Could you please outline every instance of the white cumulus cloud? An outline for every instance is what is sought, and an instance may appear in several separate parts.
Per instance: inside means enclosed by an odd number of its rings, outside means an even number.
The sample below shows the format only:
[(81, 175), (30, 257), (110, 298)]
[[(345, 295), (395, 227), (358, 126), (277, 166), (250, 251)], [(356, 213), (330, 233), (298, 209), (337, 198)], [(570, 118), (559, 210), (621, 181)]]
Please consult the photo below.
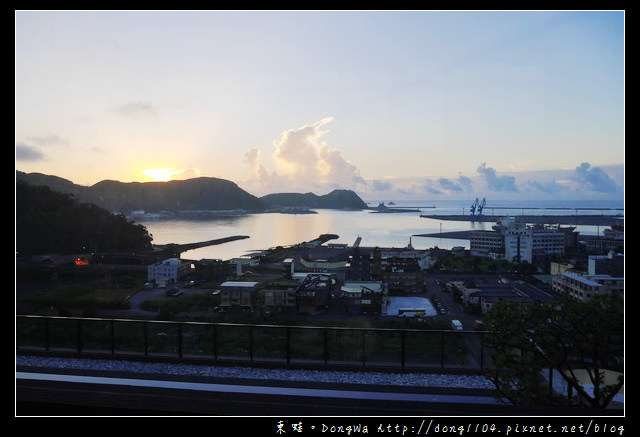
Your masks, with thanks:
[(326, 117), (314, 123), (282, 132), (280, 138), (272, 142), (275, 149), (272, 156), (275, 163), (275, 171), (260, 163), (262, 150), (255, 146), (246, 152), (244, 161), (251, 166), (252, 174), (252, 180), (245, 183), (253, 189), (265, 192), (287, 191), (308, 192), (329, 191), (335, 189), (354, 189), (360, 184), (366, 184), (359, 172), (358, 167), (346, 159), (338, 148), (331, 147), (322, 139), (327, 132), (322, 128), (332, 121), (333, 117)]

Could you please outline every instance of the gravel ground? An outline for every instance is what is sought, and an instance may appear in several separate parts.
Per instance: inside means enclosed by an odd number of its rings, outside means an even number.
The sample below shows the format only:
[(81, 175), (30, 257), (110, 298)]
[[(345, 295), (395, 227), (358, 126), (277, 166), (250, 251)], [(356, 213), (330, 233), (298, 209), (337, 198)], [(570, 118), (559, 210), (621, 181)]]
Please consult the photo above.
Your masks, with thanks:
[(16, 360), (16, 366), (40, 367), (68, 369), (118, 371), (138, 373), (188, 376), (198, 376), (232, 378), (257, 379), (288, 381), (310, 381), (330, 383), (387, 385), (391, 386), (436, 387), (459, 388), (490, 389), (496, 388), (487, 378), (477, 375), (455, 375), (420, 373), (397, 373), (338, 371), (295, 370), (289, 369), (263, 369), (248, 367), (229, 367), (137, 362), (114, 360), (82, 359), (52, 358), (17, 355)]

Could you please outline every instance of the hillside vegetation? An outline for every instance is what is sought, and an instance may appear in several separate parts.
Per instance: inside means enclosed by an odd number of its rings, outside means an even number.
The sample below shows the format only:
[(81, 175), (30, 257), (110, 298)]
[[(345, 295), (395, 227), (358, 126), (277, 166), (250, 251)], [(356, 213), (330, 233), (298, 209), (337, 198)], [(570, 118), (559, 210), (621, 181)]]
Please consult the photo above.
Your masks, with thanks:
[(279, 207), (298, 207), (315, 208), (338, 209), (363, 209), (368, 208), (366, 204), (355, 192), (348, 190), (334, 190), (328, 194), (321, 196), (311, 193), (282, 193), (266, 195), (260, 198), (265, 204), (272, 208)]
[(320, 196), (311, 193), (301, 194), (295, 193), (273, 194), (259, 198), (247, 192), (228, 180), (206, 177), (164, 182), (131, 182), (127, 183), (110, 180), (104, 180), (92, 186), (81, 186), (60, 177), (35, 173), (27, 173), (16, 171), (16, 181), (25, 182), (30, 184), (47, 186), (53, 191), (73, 195), (79, 202), (89, 202), (107, 210), (128, 213), (138, 210), (152, 212), (243, 210), (247, 212), (262, 212), (269, 208), (290, 207), (347, 209), (362, 209), (368, 206), (355, 192), (348, 190), (335, 190), (328, 194)]
[(122, 251), (139, 251), (150, 250), (152, 238), (144, 226), (132, 223), (120, 214), (113, 214), (91, 203), (79, 203), (72, 195), (55, 192), (48, 187), (16, 182), (16, 253), (20, 256), (49, 253), (71, 254), (76, 253)]

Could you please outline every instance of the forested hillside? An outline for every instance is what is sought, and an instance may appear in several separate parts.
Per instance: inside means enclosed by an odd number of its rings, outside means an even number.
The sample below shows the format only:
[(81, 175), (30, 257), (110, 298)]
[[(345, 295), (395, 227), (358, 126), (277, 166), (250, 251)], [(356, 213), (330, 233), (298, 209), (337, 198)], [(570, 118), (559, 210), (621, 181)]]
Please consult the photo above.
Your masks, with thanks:
[(154, 212), (240, 210), (248, 212), (262, 212), (269, 208), (296, 207), (338, 209), (365, 209), (368, 205), (352, 190), (334, 190), (328, 194), (319, 196), (313, 193), (290, 193), (272, 194), (259, 198), (247, 192), (231, 181), (216, 178), (204, 177), (164, 182), (122, 182), (111, 180), (104, 180), (91, 186), (82, 186), (56, 176), (16, 171), (16, 180), (35, 185), (44, 185), (57, 192), (72, 194), (79, 202), (90, 202), (109, 211), (116, 211), (125, 214), (138, 210)]
[(74, 253), (152, 250), (151, 237), (144, 226), (130, 222), (123, 215), (111, 213), (91, 203), (80, 203), (72, 195), (55, 192), (45, 186), (32, 185), (17, 181), (16, 186), (16, 248), (17, 256), (25, 256), (48, 253), (70, 254)]
[(316, 208), (339, 209), (363, 209), (367, 208), (366, 203), (354, 192), (350, 190), (335, 190), (325, 195), (319, 196), (312, 193), (282, 193), (266, 195), (260, 198), (268, 207), (299, 207)]

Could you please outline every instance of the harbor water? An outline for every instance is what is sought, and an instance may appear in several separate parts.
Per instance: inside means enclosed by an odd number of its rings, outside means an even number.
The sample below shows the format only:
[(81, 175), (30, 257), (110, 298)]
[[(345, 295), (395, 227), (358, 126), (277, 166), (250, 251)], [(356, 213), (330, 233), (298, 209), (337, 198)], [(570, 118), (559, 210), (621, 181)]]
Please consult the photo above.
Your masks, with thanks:
[[(235, 236), (248, 236), (248, 238), (189, 251), (182, 254), (182, 258), (197, 260), (205, 258), (218, 259), (230, 259), (274, 247), (291, 245), (312, 240), (322, 234), (335, 234), (339, 237), (328, 243), (353, 245), (357, 238), (361, 238), (360, 246), (401, 248), (410, 245), (416, 249), (469, 247), (469, 240), (415, 236), (421, 234), (432, 234), (479, 229), (491, 230), (494, 223), (477, 221), (455, 221), (421, 217), (421, 215), (470, 215), (473, 202), (465, 201), (368, 201), (369, 206), (376, 207), (382, 202), (390, 208), (406, 208), (408, 212), (378, 213), (367, 210), (350, 211), (344, 210), (317, 209), (315, 214), (262, 213), (258, 214), (211, 214), (194, 218), (155, 216), (147, 215), (135, 218), (135, 222), (145, 226), (153, 238), (153, 244), (184, 244)], [(624, 216), (624, 201), (545, 201), (527, 202), (505, 201), (486, 203), (482, 214), (501, 216), (534, 215), (583, 215), (587, 214)], [(606, 226), (576, 226), (578, 233), (590, 235), (601, 235)]]

